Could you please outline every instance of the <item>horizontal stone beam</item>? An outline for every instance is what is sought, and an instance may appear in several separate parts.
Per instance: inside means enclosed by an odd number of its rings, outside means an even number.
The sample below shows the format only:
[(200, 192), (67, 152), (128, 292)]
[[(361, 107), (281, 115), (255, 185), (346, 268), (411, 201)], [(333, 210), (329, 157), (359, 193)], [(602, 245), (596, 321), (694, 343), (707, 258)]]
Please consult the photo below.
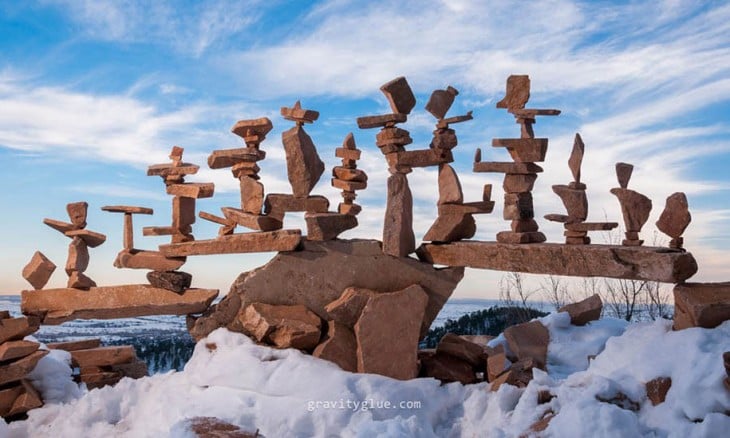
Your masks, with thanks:
[(606, 277), (633, 280), (644, 280), (671, 283), (681, 283), (696, 273), (698, 268), (697, 264), (691, 253), (667, 248), (653, 247), (638, 247), (603, 245), (569, 245), (553, 243), (525, 244), (504, 244), (496, 242), (462, 241), (446, 244), (422, 244), (416, 253), (421, 260), (440, 265), (469, 267), (473, 268), (503, 271), (585, 277)]
[(202, 240), (172, 244), (160, 245), (160, 250), (166, 257), (179, 257), (199, 255), (245, 253), (260, 252), (291, 251), (297, 248), (301, 241), (301, 230), (278, 230), (269, 232), (257, 232), (226, 235), (210, 240)]
[(154, 315), (184, 315), (204, 312), (218, 295), (218, 289), (188, 289), (182, 294), (144, 284), (99, 287), (93, 287), (87, 291), (69, 288), (32, 291), (23, 291), (21, 297), (21, 311), (27, 315), (35, 315), (41, 318), (42, 324), (53, 325), (76, 319), (113, 319)]

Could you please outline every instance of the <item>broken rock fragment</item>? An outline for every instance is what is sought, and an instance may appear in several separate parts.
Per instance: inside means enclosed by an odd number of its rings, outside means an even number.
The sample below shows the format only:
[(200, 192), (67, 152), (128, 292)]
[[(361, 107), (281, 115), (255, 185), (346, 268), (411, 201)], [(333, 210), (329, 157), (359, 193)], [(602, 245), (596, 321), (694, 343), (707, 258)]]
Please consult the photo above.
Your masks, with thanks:
[(599, 319), (602, 311), (602, 300), (598, 294), (595, 294), (579, 302), (566, 305), (562, 307), (557, 311), (562, 312), (568, 312), (571, 319), (571, 324), (579, 326), (583, 326), (589, 322), (594, 321)]
[(530, 322), (514, 325), (507, 328), (504, 332), (505, 337), (510, 350), (519, 360), (533, 359), (538, 368), (544, 369), (547, 361), (547, 350), (549, 342), (549, 333), (546, 327), (538, 321), (530, 321)]
[(311, 350), (319, 343), (321, 332), (321, 321), (319, 317), (302, 305), (284, 306), (279, 306), (260, 303), (253, 303), (244, 309), (238, 316), (245, 332), (254, 337), (257, 341), (269, 343), (279, 348), (295, 348), (305, 350)]
[(330, 361), (336, 364), (342, 369), (346, 371), (353, 372), (357, 372), (357, 342), (354, 333), (352, 329), (336, 321), (328, 321), (328, 330), (325, 339), (313, 350), (313, 356)]

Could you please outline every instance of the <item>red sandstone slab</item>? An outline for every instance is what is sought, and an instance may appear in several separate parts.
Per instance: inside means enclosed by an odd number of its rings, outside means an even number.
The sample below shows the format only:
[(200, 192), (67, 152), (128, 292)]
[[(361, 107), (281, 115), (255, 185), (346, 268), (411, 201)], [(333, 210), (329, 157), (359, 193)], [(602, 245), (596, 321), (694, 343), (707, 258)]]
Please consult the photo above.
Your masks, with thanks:
[(175, 270), (181, 267), (187, 261), (183, 258), (177, 257), (168, 257), (157, 251), (153, 251), (133, 249), (131, 250), (123, 250), (119, 252), (114, 262), (114, 266), (118, 268), (139, 269), (147, 269), (161, 271)]
[(53, 219), (47, 218), (43, 219), (43, 223), (52, 228), (60, 232), (65, 234), (67, 232), (78, 229), (78, 227), (73, 224)]
[(519, 162), (515, 163), (511, 162), (482, 162), (481, 161), (473, 163), (473, 172), (478, 173), (494, 173), (517, 174), (534, 174), (543, 172), (543, 168), (534, 163), (526, 162)]
[(499, 139), (495, 138), (492, 142), (492, 147), (506, 147), (512, 158), (517, 162), (540, 162), (544, 161), (547, 150), (548, 142), (548, 138), (530, 138), (508, 139)]
[(291, 251), (297, 248), (301, 240), (301, 230), (278, 230), (269, 232), (244, 233), (221, 236), (216, 239), (187, 242), (175, 244), (161, 245), (160, 250), (163, 254), (172, 257), (199, 255), (245, 253), (260, 252)]
[(148, 285), (123, 285), (119, 286), (93, 287), (87, 292), (74, 289), (51, 289), (40, 291), (23, 291), (21, 298), (21, 309), (25, 314), (36, 315), (42, 318), (43, 323), (53, 325), (76, 319), (113, 319), (153, 315), (180, 315), (201, 313), (207, 309), (218, 294), (217, 289), (201, 289), (191, 288), (181, 294)]
[(105, 206), (101, 208), (104, 211), (117, 213), (140, 214), (152, 215), (154, 212), (152, 208), (141, 207), (137, 206), (124, 206), (119, 205), (115, 206)]
[(0, 345), (0, 362), (7, 361), (27, 356), (35, 352), (39, 348), (40, 344), (36, 342), (21, 340), (16, 341), (11, 341), (5, 342)]
[(245, 228), (261, 231), (272, 231), (281, 229), (283, 225), (281, 219), (271, 216), (248, 213), (240, 209), (229, 207), (223, 207), (221, 210), (226, 218)]
[(181, 184), (174, 184), (167, 186), (166, 190), (168, 195), (179, 196), (199, 199), (212, 197), (214, 194), (214, 183), (185, 183)]
[(176, 229), (170, 226), (151, 226), (143, 228), (143, 236), (163, 236), (172, 235), (176, 233)]
[(358, 127), (361, 129), (367, 129), (380, 127), (384, 127), (388, 125), (393, 125), (397, 123), (401, 123), (407, 121), (407, 115), (399, 113), (390, 114), (373, 116), (361, 117), (357, 118)]
[[(8, 341), (16, 340), (20, 340), (38, 330), (39, 327), (37, 319), (33, 319), (25, 317), (21, 317), (19, 318), (9, 318), (0, 320), (0, 343), (4, 343)], [(32, 293), (36, 291), (32, 291), (27, 293)]]
[(37, 351), (19, 360), (0, 366), (0, 385), (4, 385), (11, 382), (18, 381), (22, 379), (35, 368), (39, 360), (49, 353), (44, 349), (43, 351)]
[(442, 204), (438, 206), (439, 215), (447, 215), (452, 214), (456, 215), (471, 214), (487, 214), (492, 212), (495, 205), (495, 201), (477, 201), (473, 202), (468, 202), (461, 204)]
[(421, 260), (440, 265), (457, 266), (504, 271), (588, 277), (604, 277), (677, 283), (683, 282), (697, 272), (697, 264), (691, 253), (664, 248), (652, 247), (636, 247), (605, 245), (567, 245), (552, 243), (513, 244), (493, 242), (464, 241), (438, 245), (424, 244), (416, 252)]
[(78, 350), (71, 351), (72, 365), (75, 367), (95, 367), (108, 366), (129, 363), (137, 359), (135, 350), (133, 346), (109, 346), (90, 349)]
[(67, 351), (73, 351), (77, 350), (90, 349), (100, 347), (101, 343), (100, 339), (84, 339), (86, 340), (71, 341), (55, 343), (50, 343), (46, 345), (50, 349), (55, 349)]
[(147, 172), (147, 176), (159, 176), (163, 177), (174, 176), (183, 176), (197, 173), (200, 166), (188, 163), (181, 163), (178, 167), (168, 163), (160, 164), (149, 166)]
[(274, 127), (270, 119), (266, 117), (256, 119), (240, 120), (232, 127), (231, 131), (235, 134), (241, 137), (245, 137), (255, 135), (265, 136)]
[(85, 229), (79, 230), (74, 230), (64, 233), (66, 236), (71, 238), (78, 237), (85, 242), (87, 246), (92, 248), (102, 245), (106, 240), (106, 236), (103, 234)]
[(691, 283), (679, 284), (674, 287), (675, 316), (673, 328), (677, 330), (693, 327), (713, 328), (730, 319), (730, 282), (722, 283)]

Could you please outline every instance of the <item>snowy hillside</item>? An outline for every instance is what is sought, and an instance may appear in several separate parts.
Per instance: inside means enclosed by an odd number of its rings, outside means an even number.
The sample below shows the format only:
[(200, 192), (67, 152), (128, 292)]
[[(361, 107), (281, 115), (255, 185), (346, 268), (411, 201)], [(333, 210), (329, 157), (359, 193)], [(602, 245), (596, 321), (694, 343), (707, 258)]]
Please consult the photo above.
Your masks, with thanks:
[[(667, 436), (672, 437), (719, 437), (730, 431), (730, 392), (723, 385), (722, 352), (730, 350), (730, 321), (713, 330), (693, 328), (673, 333), (670, 321), (631, 324), (607, 318), (582, 327), (570, 326), (568, 314), (560, 313), (540, 319), (551, 330), (547, 373), (534, 369), (535, 377), (524, 390), (503, 384), (497, 392), (490, 392), (488, 383), (465, 386), (455, 383), (441, 386), (436, 379), (394, 380), (382, 376), (345, 373), (334, 365), (293, 350), (276, 350), (255, 345), (245, 336), (219, 329), (197, 344), (193, 357), (182, 372), (171, 372), (137, 380), (125, 379), (117, 385), (87, 392), (77, 391), (69, 383), (70, 368), (58, 360), (68, 359), (64, 352), (55, 352), (44, 358), (32, 377), (48, 404), (29, 413), (29, 420), (0, 425), (0, 436), (123, 436), (136, 437), (193, 436), (187, 419), (200, 416), (216, 417), (252, 432), (258, 429), (263, 436), (439, 436), (518, 436), (529, 433), (531, 426), (549, 410), (556, 414), (541, 435), (567, 437)], [(657, 377), (671, 377), (673, 383), (664, 403), (655, 406), (647, 399), (644, 383)], [(538, 405), (538, 393), (547, 391), (554, 397)]]

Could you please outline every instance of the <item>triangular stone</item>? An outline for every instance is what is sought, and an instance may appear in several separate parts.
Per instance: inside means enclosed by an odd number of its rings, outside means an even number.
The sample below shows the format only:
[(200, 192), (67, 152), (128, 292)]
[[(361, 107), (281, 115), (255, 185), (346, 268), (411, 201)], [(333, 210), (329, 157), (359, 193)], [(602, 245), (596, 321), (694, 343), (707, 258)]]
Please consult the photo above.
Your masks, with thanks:
[(463, 202), (463, 193), (458, 176), (453, 168), (448, 164), (440, 164), (439, 167), (438, 178), (439, 196), (438, 205), (449, 203), (454, 203), (459, 204)]
[(633, 165), (626, 163), (620, 162), (615, 164), (617, 179), (621, 188), (626, 189), (630, 180), (633, 170)]
[(585, 147), (580, 134), (576, 133), (573, 148), (569, 159), (568, 164), (573, 176), (575, 182), (579, 183), (581, 178), (581, 166), (584, 154), (584, 149)]

